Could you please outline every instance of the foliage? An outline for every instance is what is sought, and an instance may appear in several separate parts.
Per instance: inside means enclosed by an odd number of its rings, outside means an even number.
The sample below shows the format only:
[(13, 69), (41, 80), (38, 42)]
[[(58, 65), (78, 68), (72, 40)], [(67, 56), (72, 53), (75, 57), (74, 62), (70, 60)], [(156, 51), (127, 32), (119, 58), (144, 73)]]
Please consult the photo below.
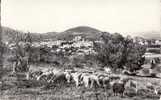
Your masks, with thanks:
[[(12, 63), (15, 63), (13, 70), (13, 72), (25, 72), (29, 70), (29, 60), (31, 57), (31, 50), (32, 36), (31, 38), (30, 33), (28, 33), (23, 36), (25, 37), (22, 37), (22, 35), (17, 34), (15, 40), (16, 42), (14, 50), (13, 48), (13, 53), (14, 57), (13, 58), (15, 59), (12, 59)], [(26, 42), (22, 42), (22, 40), (24, 41)]]
[(131, 71), (132, 71), (136, 70), (140, 68), (144, 61), (144, 57), (143, 59), (142, 56), (145, 52), (145, 48), (137, 43), (133, 43), (133, 40), (129, 37), (124, 38), (123, 36), (118, 33), (111, 34), (106, 32), (104, 32), (101, 37), (101, 41), (102, 39), (103, 43), (98, 43), (94, 42), (94, 48), (96, 51), (97, 52), (96, 56), (99, 61), (105, 66), (108, 66), (114, 69), (121, 68), (126, 68)]

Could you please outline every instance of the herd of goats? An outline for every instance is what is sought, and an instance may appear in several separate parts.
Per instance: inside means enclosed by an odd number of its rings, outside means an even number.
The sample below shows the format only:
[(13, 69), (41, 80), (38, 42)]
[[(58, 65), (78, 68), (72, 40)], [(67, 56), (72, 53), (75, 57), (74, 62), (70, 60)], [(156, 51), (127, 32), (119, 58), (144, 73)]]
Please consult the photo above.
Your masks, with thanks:
[[(58, 83), (63, 80), (64, 81), (70, 84), (70, 83), (74, 83), (77, 89), (79, 86), (83, 86), (86, 88), (91, 88), (95, 87), (95, 86), (104, 88), (111, 87), (114, 95), (122, 95), (123, 97), (125, 90), (125, 85), (128, 83), (130, 83), (130, 86), (136, 90), (135, 92), (137, 93), (137, 81), (134, 80), (134, 79), (127, 77), (113, 74), (111, 70), (108, 68), (107, 68), (103, 71), (97, 72), (99, 71), (88, 71), (70, 70), (63, 70), (52, 68), (54, 69), (51, 69), (35, 71), (28, 73), (26, 78), (29, 80), (32, 79), (32, 80), (43, 81), (47, 82), (50, 84)], [(148, 84), (146, 87), (151, 86), (149, 87), (153, 87), (154, 94), (158, 95), (159, 90), (158, 90), (154, 87), (153, 86)], [(152, 88), (150, 88), (151, 89), (152, 91)]]

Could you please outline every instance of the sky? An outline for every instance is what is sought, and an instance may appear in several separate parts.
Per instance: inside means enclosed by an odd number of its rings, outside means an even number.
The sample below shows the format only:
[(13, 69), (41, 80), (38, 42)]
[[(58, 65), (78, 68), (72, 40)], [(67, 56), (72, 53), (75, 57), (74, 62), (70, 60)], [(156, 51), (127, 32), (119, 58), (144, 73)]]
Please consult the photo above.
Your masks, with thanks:
[(129, 34), (140, 32), (144, 32), (153, 31), (161, 32), (161, 0), (2, 0), (2, 25), (23, 31), (38, 32), (48, 32), (55, 31), (60, 32), (68, 29), (73, 27), (82, 26), (89, 26), (98, 29), (102, 31), (113, 32), (118, 32), (122, 33)]

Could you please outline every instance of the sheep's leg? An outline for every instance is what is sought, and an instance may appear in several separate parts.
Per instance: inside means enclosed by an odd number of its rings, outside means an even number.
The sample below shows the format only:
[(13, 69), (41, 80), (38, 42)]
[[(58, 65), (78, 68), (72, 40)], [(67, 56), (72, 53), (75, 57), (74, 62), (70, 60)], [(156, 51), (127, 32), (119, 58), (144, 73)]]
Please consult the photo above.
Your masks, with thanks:
[(85, 87), (88, 88), (88, 82), (85, 82)]
[(105, 87), (105, 82), (103, 80), (103, 87)]
[(90, 88), (92, 88), (94, 83), (94, 80), (91, 80), (91, 83)]
[(121, 93), (121, 97), (124, 97), (124, 93)]
[(106, 84), (104, 80), (103, 83), (103, 87), (106, 88)]
[(138, 93), (137, 87), (135, 90), (136, 94)]
[(89, 86), (89, 80), (90, 79), (86, 78), (84, 80), (85, 87), (88, 88)]
[(43, 77), (45, 75), (39, 75), (41, 76), (37, 77), (37, 80), (40, 80), (42, 76)]
[(29, 80), (30, 76), (30, 72), (27, 72), (26, 75), (26, 79)]
[(121, 97), (123, 97), (123, 93), (121, 93)]
[(114, 91), (114, 96), (116, 96), (116, 93)]
[(49, 82), (53, 82), (53, 81), (55, 77), (56, 76), (52, 76), (49, 80), (48, 82), (51, 83)]
[(96, 80), (97, 83), (100, 88), (101, 85), (99, 81), (100, 80)]
[(86, 82), (86, 86), (88, 89), (89, 85), (89, 81)]
[(87, 88), (88, 86), (88, 84), (86, 80), (84, 78), (83, 82), (85, 87)]
[(79, 80), (74, 81), (76, 82), (76, 87), (80, 86), (79, 85)]

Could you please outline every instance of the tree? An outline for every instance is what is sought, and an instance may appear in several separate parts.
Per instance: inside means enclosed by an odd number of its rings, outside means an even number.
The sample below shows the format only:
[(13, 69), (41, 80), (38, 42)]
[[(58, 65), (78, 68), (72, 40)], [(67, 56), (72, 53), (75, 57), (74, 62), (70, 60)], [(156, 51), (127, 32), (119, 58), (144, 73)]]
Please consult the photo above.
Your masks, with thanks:
[(104, 65), (102, 66), (107, 66), (113, 68), (115, 71), (118, 67), (119, 68), (123, 69), (125, 65), (127, 69), (132, 70), (132, 71), (140, 68), (143, 63), (142, 55), (145, 53), (145, 48), (140, 45), (137, 43), (133, 43), (133, 40), (129, 38), (124, 38), (121, 34), (117, 33), (112, 34), (105, 32), (103, 32), (101, 37), (101, 41), (103, 41), (103, 43), (98, 43), (94, 42), (95, 51), (97, 52), (96, 56), (99, 61)]
[(94, 46), (97, 53), (97, 55), (96, 55), (98, 60), (104, 65), (102, 66), (108, 66), (115, 69), (118, 67), (121, 67), (120, 63), (122, 54), (123, 47), (122, 43), (123, 45), (123, 42), (124, 38), (119, 34), (118, 33), (112, 34), (111, 34), (104, 32), (101, 37), (101, 40), (104, 42), (99, 44), (98, 43), (94, 43), (95, 46)]
[(30, 34), (31, 33), (28, 33), (23, 36), (20, 34), (16, 34), (16, 43), (14, 51), (14, 55), (16, 59), (14, 63), (13, 69), (13, 73), (16, 72), (26, 72), (28, 71), (30, 66), (29, 63), (30, 58), (29, 60), (30, 57), (31, 59), (31, 46), (32, 40)]
[(129, 69), (131, 71), (135, 71), (141, 69), (141, 65), (143, 65), (145, 60), (145, 58), (143, 56), (146, 50), (145, 47), (136, 42), (135, 44), (133, 41), (133, 39), (125, 38), (124, 46), (124, 50), (126, 51), (123, 52), (124, 56), (122, 59), (124, 60), (121, 60), (125, 63), (124, 64), (128, 70)]

